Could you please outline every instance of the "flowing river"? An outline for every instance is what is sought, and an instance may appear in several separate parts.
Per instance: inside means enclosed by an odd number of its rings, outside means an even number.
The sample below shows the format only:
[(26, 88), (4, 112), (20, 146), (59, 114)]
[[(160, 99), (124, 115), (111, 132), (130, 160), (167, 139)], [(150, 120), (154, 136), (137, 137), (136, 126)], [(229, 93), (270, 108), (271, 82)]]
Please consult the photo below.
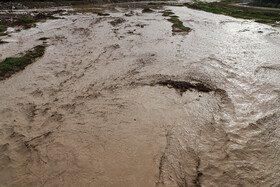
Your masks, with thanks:
[[(0, 186), (46, 186), (147, 187), (151, 186), (162, 187), (238, 187), (280, 187), (280, 29), (251, 21), (194, 10), (184, 7), (166, 6), (149, 13), (142, 13), (142, 9), (135, 8), (125, 16), (123, 11), (112, 11), (109, 16), (100, 16), (88, 12), (65, 15), (62, 19), (50, 20), (39, 24), (34, 28), (13, 33), (8, 38), (9, 43), (0, 45), (0, 60), (23, 52), (43, 43), (47, 46), (45, 55), (22, 71), (0, 82)], [(184, 24), (192, 29), (188, 34), (172, 34), (172, 24), (161, 14), (164, 9), (171, 9)], [(38, 40), (45, 36), (45, 41)], [(186, 88), (182, 89), (178, 84)]]

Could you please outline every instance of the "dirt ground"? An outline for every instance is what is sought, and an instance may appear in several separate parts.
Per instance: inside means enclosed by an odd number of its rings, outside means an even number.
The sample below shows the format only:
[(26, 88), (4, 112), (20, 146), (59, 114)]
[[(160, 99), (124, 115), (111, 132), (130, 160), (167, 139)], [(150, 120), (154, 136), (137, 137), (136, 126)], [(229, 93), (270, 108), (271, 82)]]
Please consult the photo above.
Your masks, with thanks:
[[(199, 186), (208, 187), (234, 187), (238, 186), (261, 187), (278, 187), (280, 183), (280, 64), (280, 29), (251, 21), (213, 14), (182, 7), (167, 6), (158, 8), (152, 7), (153, 12), (143, 13), (143, 7), (135, 4), (122, 4), (114, 6), (68, 9), (65, 14), (55, 15), (60, 18), (37, 23), (36, 27), (19, 31), (8, 27), (9, 36), (1, 36), (1, 39), (8, 42), (0, 45), (0, 61), (43, 44), (47, 46), (44, 56), (11, 77), (0, 82), (0, 186), (43, 186), (146, 187), (150, 186), (165, 187)], [(162, 10), (171, 9), (191, 31), (187, 34), (172, 33), (172, 25), (162, 14)], [(110, 14), (97, 14), (97, 11)]]

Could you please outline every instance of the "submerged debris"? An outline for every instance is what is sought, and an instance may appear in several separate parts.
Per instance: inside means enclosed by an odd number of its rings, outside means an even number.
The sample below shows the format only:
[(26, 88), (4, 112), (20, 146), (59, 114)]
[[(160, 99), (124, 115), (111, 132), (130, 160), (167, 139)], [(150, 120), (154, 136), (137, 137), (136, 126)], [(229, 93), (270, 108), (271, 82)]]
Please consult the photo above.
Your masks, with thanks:
[(43, 13), (38, 13), (35, 17), (35, 19), (47, 19), (47, 15)]
[(38, 39), (38, 40), (44, 41), (49, 39), (51, 39), (47, 37), (43, 37)]
[(143, 28), (145, 27), (145, 24), (136, 24), (135, 26)]
[(0, 39), (0, 44), (3, 44), (8, 43), (8, 42), (1, 40)]
[(98, 16), (109, 16), (111, 14), (107, 13), (97, 13)]
[(114, 20), (110, 22), (109, 23), (113, 26), (115, 26), (124, 22), (125, 22), (125, 19), (121, 18), (118, 18)]
[(171, 87), (176, 89), (180, 91), (180, 93), (186, 92), (188, 90), (192, 90), (194, 89), (201, 92), (208, 92), (213, 91), (213, 89), (204, 85), (205, 84), (199, 83), (193, 83), (182, 81), (178, 81), (169, 80), (165, 81), (161, 81), (157, 83), (159, 85)]
[(129, 12), (124, 14), (125, 16), (130, 17), (134, 15), (134, 12), (132, 11)]
[(142, 13), (149, 13), (154, 12), (152, 9), (148, 8), (144, 8), (142, 11)]

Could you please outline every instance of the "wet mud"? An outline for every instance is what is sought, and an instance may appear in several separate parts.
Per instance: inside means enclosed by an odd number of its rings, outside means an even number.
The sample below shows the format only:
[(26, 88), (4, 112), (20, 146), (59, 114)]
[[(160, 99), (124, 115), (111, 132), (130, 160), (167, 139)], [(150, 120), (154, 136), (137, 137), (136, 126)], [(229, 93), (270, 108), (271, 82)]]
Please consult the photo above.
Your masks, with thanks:
[[(47, 46), (43, 56), (23, 70), (0, 82), (0, 186), (132, 186), (181, 187), (192, 186), (227, 187), (246, 186), (253, 187), (280, 186), (279, 138), (280, 134), (280, 80), (279, 61), (280, 57), (279, 28), (246, 20), (208, 13), (183, 7), (150, 7), (154, 12), (142, 13), (143, 7), (115, 6), (114, 11), (104, 11), (110, 15), (98, 15), (87, 11), (77, 12), (61, 15), (63, 19), (48, 20), (30, 29), (17, 32), (8, 27), (9, 36), (1, 36), (2, 40), (10, 42), (0, 45), (0, 61), (27, 51), (43, 43)], [(173, 35), (172, 25), (161, 12), (170, 9), (184, 25), (193, 29), (186, 35)]]
[(214, 90), (210, 88), (201, 83), (193, 83), (181, 81), (176, 81), (168, 80), (166, 81), (162, 81), (157, 83), (157, 84), (162, 85), (169, 87), (172, 87), (179, 90), (182, 93), (187, 91), (188, 90), (196, 90), (202, 92), (209, 92)]

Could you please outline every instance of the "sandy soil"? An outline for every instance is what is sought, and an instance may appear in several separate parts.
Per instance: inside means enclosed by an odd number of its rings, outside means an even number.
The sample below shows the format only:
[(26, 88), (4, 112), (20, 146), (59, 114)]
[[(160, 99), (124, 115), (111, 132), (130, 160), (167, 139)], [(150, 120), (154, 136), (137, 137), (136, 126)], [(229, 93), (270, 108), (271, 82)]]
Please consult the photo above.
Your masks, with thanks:
[[(48, 46), (43, 57), (25, 69), (0, 83), (0, 186), (84, 186), (145, 187), (149, 186), (166, 187), (180, 186), (231, 187), (241, 186), (264, 187), (269, 186), (278, 187), (280, 183), (280, 121), (280, 64), (280, 30), (267, 25), (189, 9), (184, 7), (164, 7), (161, 9), (171, 9), (192, 31), (187, 35), (173, 34), (170, 22), (157, 10), (152, 13), (142, 13), (142, 9), (130, 10), (119, 8), (108, 16), (100, 16), (90, 13), (80, 13), (65, 15), (64, 19), (50, 20), (28, 30), (12, 33), (10, 37), (5, 36), (10, 43), (0, 45), (0, 60), (28, 50), (37, 45), (43, 44), (40, 38), (45, 37), (50, 38), (45, 41)], [(210, 88), (211, 92), (204, 92), (194, 88), (186, 89), (183, 93), (169, 85), (157, 85), (158, 81), (182, 81), (189, 83), (200, 83)], [(125, 16), (126, 11), (133, 16)]]

